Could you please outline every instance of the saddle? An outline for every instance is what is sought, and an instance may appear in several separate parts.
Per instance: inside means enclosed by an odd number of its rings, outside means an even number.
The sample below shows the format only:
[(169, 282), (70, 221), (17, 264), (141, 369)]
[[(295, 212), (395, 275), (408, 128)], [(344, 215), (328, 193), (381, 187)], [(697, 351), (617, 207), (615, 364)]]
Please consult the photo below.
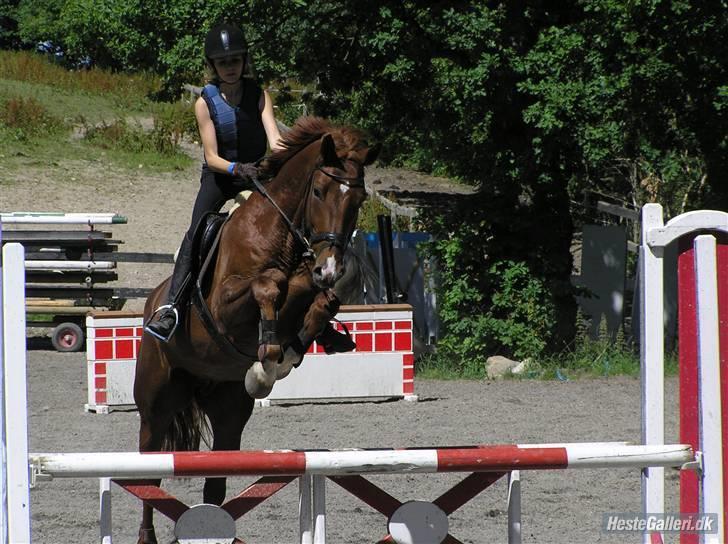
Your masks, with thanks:
[(196, 283), (198, 279), (205, 289), (209, 286), (209, 278), (207, 273), (210, 268), (209, 263), (213, 262), (217, 253), (219, 234), (223, 225), (229, 217), (229, 213), (209, 212), (200, 220), (197, 226), (193, 240), (192, 255), (196, 256), (192, 268), (192, 286)]

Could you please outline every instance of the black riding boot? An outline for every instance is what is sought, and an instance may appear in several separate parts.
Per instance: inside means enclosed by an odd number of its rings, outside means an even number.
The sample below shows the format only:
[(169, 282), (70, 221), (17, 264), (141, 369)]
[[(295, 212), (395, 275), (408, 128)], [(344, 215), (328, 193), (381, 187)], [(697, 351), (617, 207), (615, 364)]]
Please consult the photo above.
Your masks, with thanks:
[[(166, 304), (157, 308), (149, 323), (145, 327), (146, 331), (163, 341), (167, 342), (175, 331), (179, 318), (178, 308), (182, 305), (187, 296), (192, 260), (192, 241), (185, 235), (178, 253), (170, 283)], [(157, 318), (153, 319), (155, 314)]]

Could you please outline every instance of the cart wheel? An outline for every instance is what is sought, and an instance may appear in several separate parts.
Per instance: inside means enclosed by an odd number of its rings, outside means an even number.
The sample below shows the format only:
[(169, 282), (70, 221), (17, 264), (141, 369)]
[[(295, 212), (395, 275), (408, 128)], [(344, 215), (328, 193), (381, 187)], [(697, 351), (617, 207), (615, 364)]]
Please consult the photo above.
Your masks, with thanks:
[(74, 352), (79, 350), (83, 344), (84, 340), (84, 333), (80, 326), (74, 323), (68, 322), (64, 322), (55, 327), (51, 334), (51, 341), (54, 348), (60, 352)]

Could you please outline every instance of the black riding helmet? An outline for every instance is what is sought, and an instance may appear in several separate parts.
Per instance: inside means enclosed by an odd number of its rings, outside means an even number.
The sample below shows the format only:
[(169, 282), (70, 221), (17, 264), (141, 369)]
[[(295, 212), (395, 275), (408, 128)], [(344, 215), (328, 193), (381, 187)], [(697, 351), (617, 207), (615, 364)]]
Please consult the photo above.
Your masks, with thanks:
[(226, 23), (215, 25), (208, 33), (205, 40), (204, 52), (206, 57), (211, 60), (239, 54), (245, 55), (248, 49), (246, 40), (242, 31), (239, 27)]

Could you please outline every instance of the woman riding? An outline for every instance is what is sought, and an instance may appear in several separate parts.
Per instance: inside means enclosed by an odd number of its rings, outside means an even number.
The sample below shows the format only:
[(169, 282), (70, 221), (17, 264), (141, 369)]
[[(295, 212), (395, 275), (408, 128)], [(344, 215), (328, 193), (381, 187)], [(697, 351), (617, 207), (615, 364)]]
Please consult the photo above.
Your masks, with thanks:
[[(274, 115), (271, 97), (252, 77), (246, 40), (241, 29), (234, 25), (223, 23), (213, 27), (206, 36), (204, 50), (206, 61), (213, 75), (211, 81), (203, 89), (200, 97), (195, 104), (195, 113), (204, 153), (200, 185), (194, 206), (191, 221), (178, 253), (170, 283), (166, 303), (157, 308), (145, 327), (146, 331), (166, 343), (172, 337), (180, 319), (178, 309), (184, 302), (191, 276), (192, 242), (198, 224), (206, 213), (219, 211), (226, 202), (232, 199), (242, 190), (256, 190), (252, 180), (257, 177), (257, 163), (264, 157), (268, 145), (273, 152), (282, 149), (279, 130)], [(328, 351), (349, 351), (355, 347), (351, 340), (328, 326), (318, 339)]]
[(171, 279), (166, 304), (158, 308), (144, 330), (164, 341), (168, 341), (176, 328), (179, 317), (177, 309), (186, 291), (192, 260), (192, 240), (200, 219), (207, 213), (219, 211), (226, 202), (234, 198), (241, 190), (254, 189), (252, 180), (257, 174), (256, 162), (264, 156), (269, 145), (272, 151), (280, 150), (280, 134), (274, 117), (272, 100), (267, 92), (261, 89), (252, 77), (245, 77), (251, 73), (248, 58), (248, 47), (242, 30), (234, 25), (223, 23), (213, 27), (206, 36), (204, 50), (206, 61), (213, 75), (210, 82), (203, 88), (201, 96), (195, 103), (195, 113), (204, 153), (200, 186), (194, 205), (191, 222), (180, 247)]

